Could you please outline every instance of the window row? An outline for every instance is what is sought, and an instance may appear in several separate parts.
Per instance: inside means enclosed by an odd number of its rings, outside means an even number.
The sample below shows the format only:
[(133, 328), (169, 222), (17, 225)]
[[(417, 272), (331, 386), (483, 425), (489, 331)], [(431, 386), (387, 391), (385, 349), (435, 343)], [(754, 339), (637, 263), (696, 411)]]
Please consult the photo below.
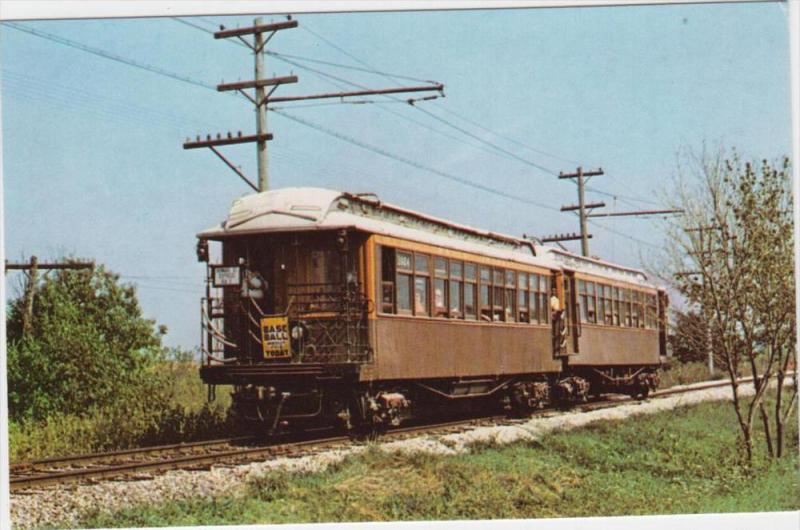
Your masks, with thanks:
[(658, 329), (658, 308), (656, 295), (625, 288), (617, 287), (589, 281), (578, 280), (578, 297), (580, 317), (582, 323), (603, 324), (603, 325), (653, 329)]
[(380, 309), (382, 313), (499, 322), (546, 323), (550, 320), (548, 305), (550, 289), (550, 276), (475, 264), (468, 262), (382, 246), (382, 300)]

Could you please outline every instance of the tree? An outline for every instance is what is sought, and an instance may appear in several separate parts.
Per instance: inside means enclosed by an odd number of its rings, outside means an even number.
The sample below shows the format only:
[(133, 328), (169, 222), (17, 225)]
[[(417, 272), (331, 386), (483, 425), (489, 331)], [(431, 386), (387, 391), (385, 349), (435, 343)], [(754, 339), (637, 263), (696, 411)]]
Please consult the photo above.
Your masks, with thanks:
[(682, 363), (695, 362), (703, 362), (707, 359), (708, 343), (708, 326), (700, 313), (696, 311), (690, 311), (686, 312), (676, 311), (673, 330), (680, 330), (670, 334), (669, 338), (672, 349), (672, 355)]
[[(744, 457), (748, 465), (752, 460), (753, 423), (757, 414), (761, 418), (768, 455), (778, 457), (783, 454), (784, 425), (797, 400), (797, 384), (786, 385), (795, 346), (795, 300), (792, 238), (793, 228), (790, 162), (787, 157), (775, 164), (763, 159), (760, 163), (743, 162), (735, 151), (728, 155), (721, 149), (715, 156), (687, 154), (681, 159), (690, 163), (682, 165), (670, 202), (685, 212), (682, 226), (674, 225), (669, 228), (668, 268), (671, 283), (699, 313), (708, 327), (715, 355), (728, 375), (733, 393), (733, 402), (740, 429)], [(752, 375), (755, 394), (751, 400), (743, 399), (739, 391), (738, 377), (744, 374)], [(776, 377), (777, 398), (773, 411), (768, 411), (763, 399), (772, 377)], [(687, 335), (695, 331), (689, 327), (676, 329), (676, 334)]]
[(8, 362), (9, 412), (13, 419), (41, 419), (53, 413), (82, 414), (94, 406), (127, 400), (145, 399), (153, 382), (153, 364), (162, 354), (161, 338), (166, 328), (156, 329), (154, 321), (143, 318), (133, 286), (119, 283), (119, 276), (101, 266), (93, 270), (79, 271), (61, 271), (45, 277), (39, 285), (32, 286), (36, 291), (33, 308), (31, 332), (23, 335), (22, 323), (23, 299), (11, 301), (8, 316)]

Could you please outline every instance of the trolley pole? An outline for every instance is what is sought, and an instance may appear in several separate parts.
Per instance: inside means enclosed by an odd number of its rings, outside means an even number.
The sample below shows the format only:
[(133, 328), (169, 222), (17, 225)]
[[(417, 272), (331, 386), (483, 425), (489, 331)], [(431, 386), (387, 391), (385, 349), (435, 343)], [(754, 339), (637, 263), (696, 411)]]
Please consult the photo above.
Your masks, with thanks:
[[(266, 89), (264, 85), (260, 85), (258, 82), (264, 79), (264, 58), (263, 49), (265, 44), (264, 37), (262, 32), (256, 32), (254, 36), (254, 50), (255, 60), (254, 73), (256, 84), (255, 97), (256, 105), (256, 126), (257, 134), (261, 139), (267, 132)], [(269, 189), (267, 140), (258, 140), (257, 149), (258, 192), (263, 192)], [(254, 27), (262, 25), (263, 19), (259, 17), (254, 20)]]

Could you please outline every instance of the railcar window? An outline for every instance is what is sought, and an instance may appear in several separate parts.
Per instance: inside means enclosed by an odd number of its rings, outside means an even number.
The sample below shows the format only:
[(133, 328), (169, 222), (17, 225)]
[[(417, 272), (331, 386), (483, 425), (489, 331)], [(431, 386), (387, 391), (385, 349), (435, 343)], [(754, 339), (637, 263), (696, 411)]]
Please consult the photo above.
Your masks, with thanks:
[(622, 306), (624, 320), (623, 325), (627, 327), (632, 327), (631, 295), (631, 291), (628, 289), (624, 289), (623, 293)]
[(653, 329), (658, 329), (658, 296), (654, 294), (649, 296), (651, 296), (651, 300), (650, 302), (653, 313), (653, 326), (652, 324)]
[(578, 280), (578, 289), (580, 309), (580, 319), (581, 323), (588, 323), (588, 305), (587, 288), (585, 280)]
[(612, 292), (612, 287), (608, 285), (603, 285), (604, 305), (604, 325), (613, 325), (613, 315)]
[(551, 286), (551, 277), (548, 275), (541, 275), (540, 280), (539, 304), (540, 308), (540, 323), (550, 323), (550, 310), (549, 301)]
[(411, 274), (402, 273), (398, 273), (397, 278), (397, 313), (412, 314), (412, 305), (411, 301), (412, 293), (412, 280), (413, 278)]
[(501, 269), (494, 269), (493, 274), (493, 296), (492, 317), (492, 321), (502, 321), (504, 312), (504, 271)]
[(466, 263), (464, 270), (465, 283), (464, 284), (464, 312), (465, 318), (474, 320), (477, 316), (476, 307), (476, 283), (477, 279), (476, 274), (476, 264)]
[(435, 257), (435, 273), (437, 276), (446, 277), (447, 275), (447, 259), (440, 257)]
[(434, 303), (434, 317), (445, 317), (448, 315), (447, 308), (447, 262), (446, 258), (434, 257), (435, 264), (434, 271), (435, 275), (433, 291)]
[(656, 315), (657, 314), (656, 299), (655, 295), (648, 294), (646, 295), (647, 303), (646, 327), (650, 329), (655, 329), (657, 320)]
[(590, 323), (597, 323), (596, 314), (596, 297), (595, 282), (586, 282), (587, 290), (587, 321)]
[(381, 311), (384, 313), (395, 313), (395, 267), (396, 259), (394, 249), (385, 247), (381, 247), (381, 282), (382, 292)]
[(595, 284), (596, 288), (596, 323), (603, 324), (604, 307), (603, 288), (603, 284)]
[(414, 261), (415, 265), (414, 296), (414, 314), (418, 316), (429, 316), (429, 298), (430, 280), (429, 276), (430, 266), (430, 258), (428, 255), (415, 253), (415, 257)]
[(430, 262), (429, 256), (422, 254), (415, 254), (415, 272), (418, 274), (429, 274)]
[(645, 314), (646, 298), (644, 293), (640, 292), (638, 293), (639, 297), (639, 327), (644, 329), (645, 325)]
[(463, 318), (462, 301), (462, 289), (463, 267), (463, 263), (455, 260), (450, 260), (450, 279), (448, 287), (449, 289), (449, 300), (450, 318)]
[(491, 268), (480, 266), (480, 305), (481, 317), (483, 320), (492, 321), (491, 280)]
[(613, 287), (612, 295), (613, 313), (613, 326), (620, 326), (620, 302), (619, 304), (620, 296), (620, 289), (617, 287)]
[(471, 263), (465, 263), (465, 280), (473, 282), (476, 281), (476, 277), (477, 269), (476, 265)]
[(639, 293), (636, 291), (631, 291), (631, 307), (632, 327), (636, 328), (640, 327), (639, 310)]
[(412, 254), (407, 252), (398, 251), (396, 254), (397, 258), (397, 269), (411, 272), (413, 271), (412, 262)]
[(428, 277), (418, 276), (415, 277), (414, 300), (414, 314), (418, 316), (428, 316), (428, 297), (429, 281)]
[(516, 280), (514, 271), (506, 271), (505, 276), (505, 321), (512, 322), (516, 321), (516, 296), (515, 292)]
[(533, 273), (529, 275), (529, 291), (530, 289), (529, 297), (530, 319), (531, 323), (538, 323), (540, 311), (539, 308), (539, 295), (538, 297), (540, 275)]
[(517, 288), (518, 286), (518, 298), (517, 305), (519, 312), (519, 322), (530, 323), (529, 303), (528, 280), (528, 274), (521, 271), (518, 275)]
[(413, 314), (413, 306), (412, 302), (413, 292), (413, 258), (411, 253), (407, 252), (397, 251), (396, 254), (397, 284), (397, 309), (398, 313)]

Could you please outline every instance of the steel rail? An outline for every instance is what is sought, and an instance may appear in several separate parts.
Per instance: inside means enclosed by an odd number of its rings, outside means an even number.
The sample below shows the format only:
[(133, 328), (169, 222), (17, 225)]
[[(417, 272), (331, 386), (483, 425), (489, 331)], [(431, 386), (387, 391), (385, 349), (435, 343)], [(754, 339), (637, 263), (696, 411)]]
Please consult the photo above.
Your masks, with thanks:
[(55, 467), (62, 465), (72, 465), (82, 463), (91, 463), (112, 460), (122, 457), (143, 455), (172, 451), (192, 450), (198, 448), (205, 448), (216, 445), (224, 446), (235, 443), (255, 440), (254, 436), (237, 437), (193, 442), (143, 447), (112, 451), (100, 453), (92, 453), (49, 458), (13, 463), (9, 466), (11, 472), (40, 468), (44, 466)]
[[(134, 473), (151, 472), (207, 466), (216, 463), (258, 460), (263, 457), (274, 457), (299, 452), (306, 449), (317, 449), (353, 441), (349, 434), (325, 438), (319, 438), (228, 450), (214, 453), (191, 455), (141, 462), (133, 462), (116, 465), (53, 472), (39, 475), (10, 477), (11, 491), (90, 479), (106, 479), (123, 477)], [(564, 410), (555, 409), (551, 407), (534, 411), (520, 418), (515, 418), (505, 415), (465, 418), (430, 424), (426, 423), (390, 429), (379, 434), (383, 438), (400, 437), (420, 433), (430, 434), (442, 429), (465, 428), (486, 422), (514, 424), (530, 418), (558, 412), (582, 412), (621, 405), (640, 400), (635, 398), (617, 395), (595, 401), (579, 404), (575, 408)], [(223, 440), (215, 440), (193, 444), (178, 444), (120, 451), (95, 455), (80, 455), (72, 457), (46, 459), (12, 465), (12, 471), (24, 465), (44, 465), (58, 463), (94, 462), (134, 455), (146, 455), (153, 452), (162, 452), (218, 445), (238, 440), (253, 440), (253, 436)], [(649, 398), (659, 398), (729, 385), (730, 381), (722, 380), (708, 383), (666, 389), (651, 393)], [(739, 382), (746, 382), (753, 378), (741, 378)]]

